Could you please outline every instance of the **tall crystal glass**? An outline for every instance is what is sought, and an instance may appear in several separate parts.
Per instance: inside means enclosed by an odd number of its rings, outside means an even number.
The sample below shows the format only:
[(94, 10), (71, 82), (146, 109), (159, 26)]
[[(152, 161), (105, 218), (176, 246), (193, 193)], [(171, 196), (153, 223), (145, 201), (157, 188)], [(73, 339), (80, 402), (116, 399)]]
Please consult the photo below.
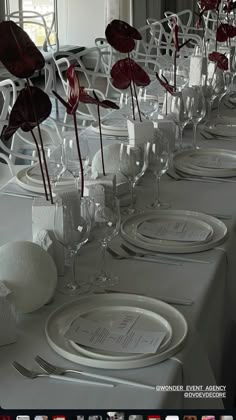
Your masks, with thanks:
[(160, 184), (161, 176), (167, 171), (171, 157), (171, 152), (168, 139), (164, 136), (161, 137), (152, 142), (149, 142), (145, 145), (148, 162), (148, 168), (153, 174), (155, 178), (155, 195), (154, 202), (147, 206), (152, 209), (167, 208), (171, 207), (169, 203), (160, 201)]
[(173, 93), (171, 97), (170, 110), (170, 115), (175, 124), (178, 126), (179, 132), (179, 148), (183, 148), (183, 131), (185, 127), (191, 119), (192, 115), (191, 114), (191, 109), (189, 100), (185, 101), (184, 99), (183, 101), (183, 93), (179, 91), (174, 93)]
[(191, 113), (192, 117), (191, 120), (193, 124), (193, 147), (197, 149), (198, 148), (199, 148), (197, 144), (197, 128), (199, 123), (203, 120), (206, 115), (207, 108), (206, 105), (206, 101), (204, 96), (202, 87), (200, 86), (193, 86), (188, 88), (187, 93), (187, 99), (189, 103), (189, 107), (191, 107)]
[(120, 146), (119, 167), (120, 172), (126, 177), (128, 181), (130, 186), (131, 196), (131, 203), (125, 213), (130, 214), (135, 213), (136, 209), (135, 206), (135, 202), (134, 189), (138, 181), (143, 175), (147, 167), (147, 162), (145, 158), (145, 149), (143, 146), (137, 147), (122, 143)]
[(91, 227), (91, 218), (86, 197), (81, 198), (77, 191), (64, 192), (61, 196), (57, 196), (55, 207), (54, 228), (55, 236), (59, 243), (61, 243), (68, 252), (71, 260), (71, 278), (69, 282), (59, 290), (66, 294), (72, 295), (81, 294), (89, 291), (90, 285), (82, 281), (81, 278), (78, 282), (76, 279), (76, 257), (80, 249), (88, 240)]
[(104, 202), (96, 203), (95, 212), (94, 224), (93, 229), (93, 235), (94, 239), (100, 243), (101, 251), (101, 258), (100, 267), (99, 271), (95, 275), (93, 281), (93, 285), (103, 287), (116, 285), (118, 281), (118, 277), (111, 274), (107, 269), (106, 252), (108, 244), (119, 232), (120, 224), (120, 215), (119, 204), (118, 199), (114, 198), (108, 203)]

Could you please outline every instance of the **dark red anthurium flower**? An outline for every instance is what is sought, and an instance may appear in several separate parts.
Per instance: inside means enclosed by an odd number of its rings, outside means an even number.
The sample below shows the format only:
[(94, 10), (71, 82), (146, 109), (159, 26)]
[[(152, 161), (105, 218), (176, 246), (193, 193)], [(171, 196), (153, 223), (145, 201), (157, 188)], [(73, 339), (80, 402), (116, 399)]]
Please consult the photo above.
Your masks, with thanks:
[(97, 104), (98, 105), (104, 108), (117, 109), (119, 109), (119, 106), (117, 104), (110, 100), (99, 100), (99, 99), (95, 91), (93, 91), (93, 94)]
[(133, 60), (128, 58), (117, 61), (114, 65), (111, 70), (112, 83), (116, 88), (121, 89), (127, 89), (130, 85), (133, 80), (135, 85), (140, 86), (146, 86), (150, 84), (150, 79), (148, 75), (145, 70), (141, 67)]
[(107, 26), (105, 33), (106, 38), (109, 44), (118, 51), (124, 53), (129, 53), (134, 49), (135, 45), (135, 40), (140, 40), (142, 39), (141, 35), (138, 30), (137, 30), (124, 21), (115, 19), (110, 23)]
[(208, 55), (209, 60), (214, 62), (216, 63), (218, 68), (222, 70), (228, 70), (228, 59), (224, 54), (214, 51)]
[(220, 2), (222, 1), (220, 0), (200, 0), (200, 6), (201, 12), (204, 8), (204, 11), (213, 10), (218, 10)]
[(163, 76), (163, 80), (159, 77), (158, 73), (156, 73), (156, 77), (159, 82), (164, 89), (166, 89), (167, 92), (171, 94), (173, 94), (174, 90), (174, 86), (170, 85), (167, 80), (163, 75), (162, 78)]
[(223, 11), (227, 13), (229, 13), (236, 8), (236, 1), (227, 1), (224, 7), (223, 6)]
[(12, 136), (17, 130), (19, 128), (26, 132), (30, 131), (39, 124), (49, 117), (52, 107), (51, 102), (47, 94), (43, 92), (40, 88), (33, 86), (27, 86), (21, 90), (12, 109), (9, 119), (8, 126), (4, 126), (1, 136), (2, 140), (9, 140)]
[(79, 102), (80, 90), (79, 80), (77, 75), (75, 71), (75, 67), (72, 63), (72, 65), (70, 65), (66, 72), (66, 76), (69, 84), (69, 96), (67, 104), (67, 110), (68, 114), (74, 114), (76, 111), (78, 107)]
[(0, 23), (0, 60), (9, 72), (15, 76), (19, 78), (27, 78), (31, 76), (36, 70), (40, 70), (44, 67), (45, 63), (44, 57), (39, 50), (32, 41), (26, 32), (12, 21), (4, 21)]
[(221, 23), (217, 29), (216, 36), (217, 41), (222, 42), (224, 42), (228, 40), (228, 38), (234, 38), (232, 37), (236, 36), (236, 27), (235, 27), (232, 25), (224, 23)]

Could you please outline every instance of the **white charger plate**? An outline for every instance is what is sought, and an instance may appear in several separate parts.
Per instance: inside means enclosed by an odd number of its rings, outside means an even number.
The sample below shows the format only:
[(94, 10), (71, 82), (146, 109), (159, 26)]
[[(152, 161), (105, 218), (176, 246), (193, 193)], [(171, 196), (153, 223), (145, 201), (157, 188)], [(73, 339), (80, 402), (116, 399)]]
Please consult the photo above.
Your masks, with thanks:
[[(176, 169), (187, 174), (200, 176), (223, 177), (227, 178), (228, 177), (236, 176), (236, 152), (230, 150), (218, 149), (210, 148), (212, 149), (207, 149), (189, 150), (177, 153), (174, 158), (174, 165)], [(213, 158), (213, 156), (227, 160), (228, 160), (228, 167), (216, 168), (212, 167), (201, 166), (201, 163), (194, 163), (195, 159), (200, 159), (208, 156)]]
[[(213, 228), (209, 224), (202, 220), (189, 216), (186, 221), (186, 215), (169, 214), (169, 212), (158, 213), (158, 220), (155, 216), (154, 219), (149, 219), (148, 222), (155, 222), (157, 221), (162, 223), (166, 223), (174, 221), (175, 222), (187, 222), (187, 226), (191, 227), (195, 229), (204, 229), (208, 234), (207, 239), (197, 241), (199, 243), (205, 243), (211, 240), (214, 233)], [(136, 225), (136, 235), (139, 239), (144, 241), (148, 243), (156, 243), (157, 238), (152, 238), (145, 235), (139, 232), (139, 228), (142, 225), (143, 221), (142, 221)], [(170, 242), (173, 245), (181, 245), (185, 246), (196, 243), (196, 241), (180, 241), (176, 240), (164, 239), (158, 239), (162, 241)]]
[(214, 121), (214, 120), (209, 122), (204, 125), (204, 130), (214, 135), (229, 138), (235, 137), (236, 140), (236, 131), (235, 116), (232, 115), (231, 117), (225, 115), (222, 119)]
[[(156, 210), (136, 214), (129, 217), (121, 224), (121, 235), (126, 241), (140, 248), (151, 251), (167, 253), (190, 253), (199, 252), (211, 249), (219, 245), (225, 241), (227, 233), (227, 228), (223, 222), (212, 216), (197, 212), (182, 210)], [(171, 241), (158, 239), (147, 241), (144, 240), (137, 235), (137, 227), (143, 222), (151, 220), (159, 221), (164, 216), (177, 221), (180, 216), (181, 220), (184, 216), (185, 220), (196, 218), (195, 219), (206, 223), (213, 229), (213, 234), (208, 242), (191, 242), (189, 243), (185, 242)]]
[[(34, 182), (29, 176), (27, 176), (29, 168), (25, 168), (21, 170), (16, 174), (16, 181), (19, 186), (28, 191), (37, 193), (44, 194), (44, 190), (43, 183)], [(66, 184), (63, 182), (60, 183), (61, 186), (64, 185), (72, 185), (72, 182), (75, 182), (70, 180), (70, 182), (67, 182), (66, 180)], [(59, 182), (56, 189), (55, 187), (55, 190), (59, 190)]]
[[(152, 331), (165, 332), (166, 334), (157, 352), (162, 352), (168, 347), (172, 337), (172, 329), (170, 324), (163, 317), (156, 313), (142, 308), (122, 306), (117, 307), (105, 306), (104, 307), (100, 307), (86, 313), (80, 314), (85, 318), (94, 321), (99, 321), (110, 327), (120, 318), (121, 314), (127, 313), (132, 315), (134, 314), (139, 315), (139, 318), (134, 325), (139, 329)], [(139, 354), (133, 354), (114, 352), (95, 349), (71, 341), (72, 346), (81, 353), (89, 357), (94, 357), (105, 360), (132, 360), (139, 359), (143, 357)], [(142, 356), (146, 358), (146, 355)]]
[[(101, 126), (102, 134), (123, 137), (127, 137), (128, 135), (127, 123), (126, 119), (112, 119), (108, 120), (104, 120), (101, 124)], [(91, 128), (94, 132), (99, 133), (99, 125), (97, 121), (91, 124)]]
[[(39, 165), (33, 165), (33, 166), (28, 168), (26, 171), (25, 175), (26, 177), (29, 181), (29, 183), (33, 184), (37, 184), (43, 186), (43, 184), (41, 172)], [(58, 185), (64, 186), (65, 185), (72, 185), (74, 184), (74, 180), (71, 178), (62, 178), (58, 180)], [(50, 172), (50, 162), (48, 166), (49, 174)]]
[[(76, 363), (90, 367), (110, 369), (129, 369), (143, 367), (153, 365), (161, 362), (171, 357), (182, 348), (187, 336), (188, 328), (186, 320), (178, 310), (162, 301), (144, 296), (121, 293), (111, 293), (107, 294), (102, 294), (86, 296), (71, 302), (65, 304), (54, 311), (49, 317), (46, 323), (45, 331), (48, 342), (52, 349), (65, 358)], [(140, 314), (146, 311), (150, 311), (157, 314), (165, 319), (170, 325), (172, 330), (172, 334), (170, 342), (167, 348), (160, 352), (152, 354), (141, 355), (133, 360), (103, 360), (95, 356), (89, 357), (83, 354), (68, 340), (64, 336), (66, 331), (78, 314), (96, 310), (105, 306), (138, 308)]]

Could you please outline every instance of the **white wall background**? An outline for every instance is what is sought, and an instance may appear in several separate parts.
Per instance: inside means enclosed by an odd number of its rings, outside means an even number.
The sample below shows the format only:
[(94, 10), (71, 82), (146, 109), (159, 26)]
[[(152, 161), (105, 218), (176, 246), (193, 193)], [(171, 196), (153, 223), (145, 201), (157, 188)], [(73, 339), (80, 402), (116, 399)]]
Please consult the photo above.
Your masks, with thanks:
[(94, 46), (94, 39), (97, 37), (104, 37), (105, 25), (104, 12), (105, 0), (58, 0), (59, 28), (59, 40), (61, 45), (76, 45), (89, 47)]

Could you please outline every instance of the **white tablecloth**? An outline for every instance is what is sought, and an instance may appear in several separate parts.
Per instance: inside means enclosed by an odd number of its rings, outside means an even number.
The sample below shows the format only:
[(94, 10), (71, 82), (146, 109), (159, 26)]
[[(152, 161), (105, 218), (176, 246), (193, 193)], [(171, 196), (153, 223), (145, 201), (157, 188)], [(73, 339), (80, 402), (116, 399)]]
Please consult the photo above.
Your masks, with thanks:
[[(131, 291), (157, 297), (158, 295), (192, 299), (195, 303), (191, 306), (176, 306), (186, 317), (189, 327), (189, 336), (183, 349), (172, 359), (150, 367), (124, 371), (105, 371), (106, 373), (142, 382), (159, 385), (172, 385), (176, 384), (191, 385), (227, 385), (229, 405), (232, 405), (235, 365), (235, 329), (231, 319), (235, 314), (234, 250), (235, 246), (236, 200), (235, 183), (210, 183), (183, 181), (173, 181), (165, 176), (161, 183), (161, 194), (163, 199), (170, 202), (173, 209), (187, 209), (207, 212), (232, 214), (232, 219), (226, 221), (230, 234), (225, 244), (218, 249), (196, 254), (196, 258), (206, 259), (209, 264), (188, 263), (178, 266), (149, 263), (126, 260), (118, 261), (109, 257), (110, 270), (119, 275), (120, 281), (119, 286), (122, 291)], [(76, 366), (55, 353), (48, 345), (44, 333), (44, 324), (51, 311), (70, 299), (58, 293), (52, 303), (34, 313), (20, 317), (18, 324), (19, 337), (17, 343), (0, 348), (0, 405), (4, 408), (81, 408), (86, 409), (114, 407), (118, 409), (204, 408), (214, 409), (223, 407), (222, 401), (215, 399), (185, 399), (183, 393), (140, 390), (136, 388), (121, 386), (111, 389), (78, 384), (72, 384), (44, 379), (31, 380), (21, 377), (11, 366), (11, 361), (16, 360), (29, 367), (36, 367), (33, 361), (36, 353), (60, 366)], [(22, 239), (31, 239), (31, 199), (11, 197), (2, 195), (0, 207), (0, 243)], [(92, 243), (82, 248), (78, 263), (79, 275), (90, 277), (94, 272), (99, 261), (99, 253), (96, 245)], [(142, 206), (151, 201), (151, 183), (147, 176), (138, 188)], [(233, 142), (219, 142), (219, 146), (236, 149)], [(216, 146), (216, 141), (209, 143)]]

